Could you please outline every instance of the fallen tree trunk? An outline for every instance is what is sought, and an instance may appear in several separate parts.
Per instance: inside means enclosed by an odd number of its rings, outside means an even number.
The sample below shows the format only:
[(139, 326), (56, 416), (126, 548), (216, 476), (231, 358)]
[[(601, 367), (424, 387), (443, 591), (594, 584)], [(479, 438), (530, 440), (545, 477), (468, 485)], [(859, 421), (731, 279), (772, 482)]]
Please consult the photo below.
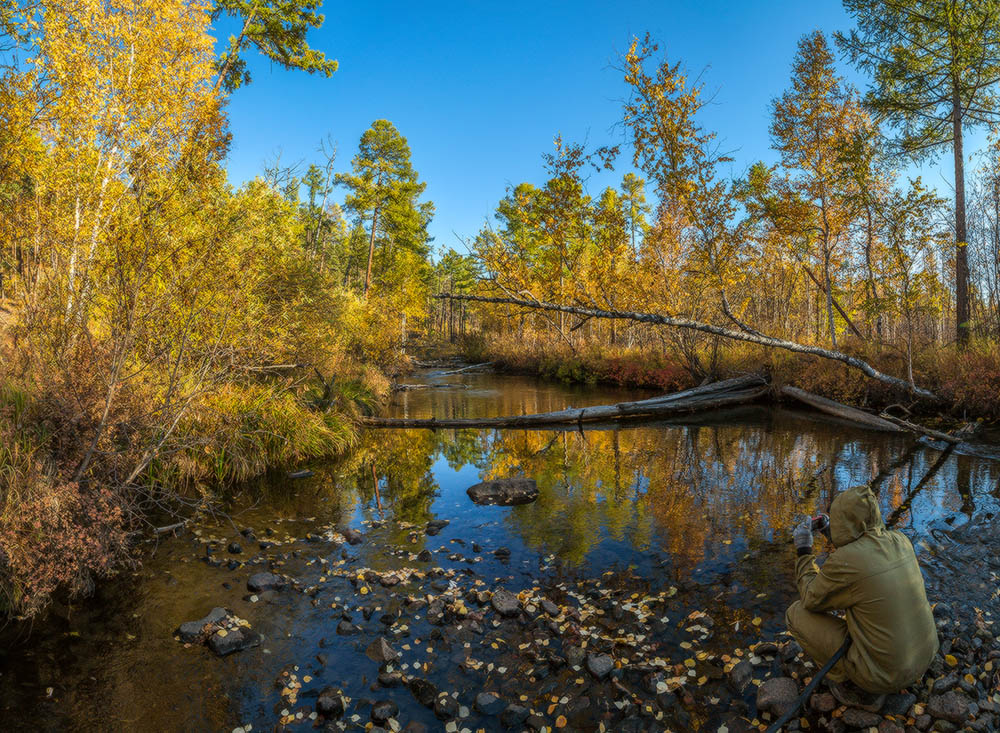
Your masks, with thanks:
[(890, 432), (903, 432), (902, 428), (894, 423), (877, 416), (791, 386), (785, 386), (780, 389), (781, 394), (827, 414), (875, 429)]
[(749, 330), (734, 330), (685, 318), (649, 313), (618, 311), (563, 305), (515, 298), (466, 295), (442, 294), (433, 297), (489, 303), (513, 305), (537, 310), (561, 312), (593, 318), (629, 320), (698, 331), (734, 340), (743, 341), (794, 352), (808, 354), (843, 363), (877, 380), (908, 393), (937, 402), (942, 400), (934, 393), (903, 380), (880, 372), (865, 361), (841, 352), (780, 339)]
[(586, 422), (612, 421), (675, 414), (714, 409), (747, 403), (764, 395), (768, 389), (766, 381), (758, 376), (748, 376), (723, 381), (671, 394), (639, 401), (580, 408), (570, 408), (554, 412), (487, 418), (388, 418), (368, 417), (362, 419), (363, 424), (373, 427), (434, 428), (500, 428), (582, 424)]
[(457, 369), (446, 371), (439, 371), (430, 373), (426, 376), (432, 376), (434, 377), (443, 376), (461, 373), (468, 371), (493, 365), (496, 362), (490, 361), (491, 362), (486, 362), (469, 365)]
[(961, 443), (963, 439), (947, 433), (922, 426), (900, 418), (898, 418), (883, 412), (880, 417), (891, 422), (906, 430), (955, 445)]

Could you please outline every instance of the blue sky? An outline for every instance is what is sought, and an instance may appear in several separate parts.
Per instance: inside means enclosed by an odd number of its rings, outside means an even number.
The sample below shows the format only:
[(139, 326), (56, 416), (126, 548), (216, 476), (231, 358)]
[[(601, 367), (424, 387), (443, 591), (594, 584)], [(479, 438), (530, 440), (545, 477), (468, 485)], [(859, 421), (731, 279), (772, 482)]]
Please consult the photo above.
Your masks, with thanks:
[[(435, 246), (463, 249), (457, 237), (471, 238), (488, 218), (507, 187), (524, 181), (542, 182), (542, 153), (551, 151), (555, 134), (593, 146), (621, 141), (620, 131), (613, 130), (626, 89), (613, 64), (633, 36), (650, 31), (671, 60), (681, 59), (691, 72), (704, 71), (703, 79), (715, 102), (704, 111), (703, 124), (714, 131), (735, 159), (728, 174), (739, 177), (756, 159), (774, 160), (768, 138), (769, 102), (787, 86), (797, 39), (816, 28), (829, 32), (851, 26), (838, 0), (599, 2), (537, 2), (327, 2), (325, 26), (311, 35), (311, 44), (338, 60), (341, 68), (330, 78), (283, 71), (257, 56), (248, 56), (254, 83), (234, 93), (229, 106), (233, 142), (228, 169), (234, 185), (253, 177), (280, 152), (282, 163), (315, 160), (320, 141), (329, 136), (338, 146), (338, 171), (348, 168), (362, 132), (377, 118), (390, 119), (408, 139), (416, 167), (437, 210), (431, 229)], [(947, 193), (951, 164), (924, 168), (925, 181)], [(624, 160), (615, 173), (591, 177), (587, 188), (595, 197), (605, 185), (616, 184), (627, 169)], [(857, 85), (865, 82), (843, 63), (840, 70)], [(223, 23), (217, 30), (222, 37), (231, 30)]]

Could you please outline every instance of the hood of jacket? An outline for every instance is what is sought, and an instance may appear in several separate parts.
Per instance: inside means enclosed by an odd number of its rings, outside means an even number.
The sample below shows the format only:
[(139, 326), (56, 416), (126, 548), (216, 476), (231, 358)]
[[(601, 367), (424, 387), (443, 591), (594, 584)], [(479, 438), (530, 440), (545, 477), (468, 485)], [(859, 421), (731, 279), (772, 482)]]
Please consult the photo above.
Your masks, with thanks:
[(837, 495), (830, 508), (830, 537), (835, 547), (842, 547), (856, 540), (867, 532), (885, 529), (876, 497), (867, 486), (856, 486)]

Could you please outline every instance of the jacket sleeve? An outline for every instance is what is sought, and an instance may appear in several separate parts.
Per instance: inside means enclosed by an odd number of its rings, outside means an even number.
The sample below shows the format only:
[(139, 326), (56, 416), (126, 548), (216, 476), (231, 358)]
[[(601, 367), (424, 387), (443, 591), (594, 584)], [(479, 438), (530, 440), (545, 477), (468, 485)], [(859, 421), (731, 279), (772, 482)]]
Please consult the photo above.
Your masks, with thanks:
[(810, 554), (798, 557), (796, 563), (796, 575), (798, 591), (804, 608), (809, 611), (820, 612), (838, 609), (845, 609), (853, 605), (852, 587), (857, 576), (857, 572), (848, 558), (844, 557), (842, 551), (834, 551), (827, 559), (822, 568), (817, 566), (814, 555)]

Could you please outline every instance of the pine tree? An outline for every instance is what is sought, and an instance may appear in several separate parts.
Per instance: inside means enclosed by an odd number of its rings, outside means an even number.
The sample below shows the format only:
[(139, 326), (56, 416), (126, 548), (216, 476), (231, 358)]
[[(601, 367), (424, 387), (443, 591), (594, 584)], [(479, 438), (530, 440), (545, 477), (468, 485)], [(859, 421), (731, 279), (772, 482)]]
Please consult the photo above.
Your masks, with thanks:
[(227, 50), (220, 55), (217, 61), (218, 73), (215, 86), (229, 92), (250, 83), (251, 77), (241, 53), (251, 46), (272, 61), (287, 69), (299, 69), (311, 73), (322, 73), (328, 78), (338, 69), (338, 61), (326, 58), (323, 52), (310, 48), (306, 38), (309, 30), (319, 28), (324, 21), (324, 16), (318, 12), (323, 0), (217, 0), (212, 16), (214, 21), (226, 14), (242, 22), (239, 35), (230, 36)]
[(368, 227), (368, 248), (366, 272), (363, 293), (367, 297), (372, 284), (377, 242), (381, 253), (380, 274), (388, 271), (394, 263), (393, 257), (403, 252), (411, 252), (424, 270), (427, 266), (430, 239), (426, 229), (433, 214), (433, 203), (418, 201), (426, 187), (412, 166), (408, 142), (388, 120), (376, 120), (362, 136), (358, 152), (352, 161), (352, 173), (338, 174), (336, 181), (348, 188), (344, 207), (355, 216), (358, 225)]
[(837, 34), (837, 42), (859, 68), (873, 76), (866, 102), (879, 118), (888, 120), (898, 132), (897, 141), (902, 152), (916, 158), (933, 156), (950, 146), (953, 154), (955, 193), (955, 299), (958, 342), (967, 343), (970, 329), (969, 279), (963, 139), (965, 130), (999, 120), (996, 83), (1000, 78), (1000, 3), (996, 0), (844, 0), (844, 5), (859, 27), (846, 34)]

